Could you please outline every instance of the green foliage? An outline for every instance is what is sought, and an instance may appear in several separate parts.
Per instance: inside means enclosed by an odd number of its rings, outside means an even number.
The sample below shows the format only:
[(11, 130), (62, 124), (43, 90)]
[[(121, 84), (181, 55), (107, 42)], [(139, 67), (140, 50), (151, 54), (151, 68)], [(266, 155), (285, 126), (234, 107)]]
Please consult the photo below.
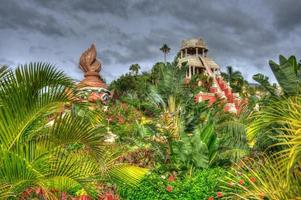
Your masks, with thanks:
[(110, 85), (110, 90), (114, 91), (114, 93), (115, 97), (119, 98), (123, 96), (127, 96), (128, 94), (137, 95), (138, 98), (143, 98), (148, 87), (150, 83), (149, 74), (146, 72), (141, 73), (143, 74), (138, 74), (137, 68), (133, 68), (135, 69), (132, 69), (133, 73), (129, 73), (122, 75), (116, 80), (113, 81)]
[(253, 77), (253, 79), (257, 82), (271, 94), (276, 96), (277, 94), (276, 88), (270, 84), (270, 83), (268, 79), (269, 79), (268, 77), (263, 75), (264, 74), (257, 73), (259, 74), (255, 74)]
[[(65, 108), (71, 104), (72, 96), (69, 92), (73, 91), (73, 82), (61, 72), (55, 70), (51, 65), (40, 63), (32, 63), (28, 65), (18, 67), (14, 72), (1, 68), (0, 87), (0, 195), (9, 196), (14, 199), (20, 198), (25, 190), (42, 190), (45, 195), (50, 195), (53, 189), (66, 192), (76, 188), (93, 197), (97, 197), (96, 183), (101, 183), (106, 179), (115, 177), (130, 183), (135, 184), (147, 171), (142, 169), (140, 173), (136, 173), (140, 168), (134, 168), (114, 164), (112, 154), (116, 153), (103, 142), (104, 130), (99, 125), (101, 119), (100, 114), (86, 109), (84, 113), (80, 115)], [(110, 171), (115, 172), (109, 175)]]
[[(278, 82), (283, 91), (282, 91), (285, 96), (295, 96), (300, 94), (301, 82), (301, 63), (297, 63), (297, 60), (295, 56), (290, 56), (288, 59), (281, 55), (279, 57), (279, 64), (278, 64), (271, 60), (269, 62), (270, 67)], [(252, 77), (256, 81), (275, 97), (280, 96), (281, 96), (280, 90), (270, 84), (267, 77), (261, 74), (257, 74)]]
[(178, 171), (188, 170), (191, 171), (197, 169), (208, 168), (213, 162), (216, 156), (218, 148), (218, 144), (217, 137), (214, 131), (214, 126), (212, 120), (204, 125), (197, 128), (191, 136), (189, 136), (185, 133), (181, 134), (181, 138), (179, 141), (175, 141), (173, 145), (174, 154), (172, 156)]
[[(221, 168), (212, 168), (200, 171), (199, 171), (192, 177), (188, 177), (188, 176), (183, 179), (175, 179), (175, 181), (170, 182), (157, 174), (152, 173), (143, 180), (141, 182), (137, 187), (127, 188), (129, 187), (125, 187), (118, 189), (122, 199), (133, 200), (141, 199), (150, 200), (166, 200), (177, 199), (186, 200), (203, 199), (207, 200), (209, 197), (213, 197), (217, 200), (217, 194), (220, 190), (219, 188), (220, 182), (226, 174), (225, 170)], [(172, 191), (170, 192), (167, 191), (167, 186), (172, 186)]]
[(233, 66), (227, 66), (227, 71), (226, 73), (222, 73), (223, 78), (229, 83), (233, 91), (233, 92), (237, 92), (241, 93), (242, 91), (243, 86), (248, 83), (244, 80), (244, 79), (240, 71), (234, 71), (232, 67)]
[(242, 161), (229, 172), (222, 187), (225, 191), (226, 199), (242, 199), (246, 200), (251, 199), (257, 200), (266, 199), (282, 199), (280, 200), (301, 199), (300, 177), (296, 176), (291, 177), (291, 179), (287, 180), (287, 174), (283, 170), (276, 157), (263, 155), (256, 159), (249, 159), (245, 161)]
[(132, 74), (137, 75), (140, 69), (140, 65), (138, 64), (132, 64), (129, 69), (130, 70)]
[(288, 59), (281, 55), (279, 57), (279, 64), (278, 64), (273, 61), (269, 61), (269, 66), (270, 64), (271, 69), (275, 76), (279, 84), (283, 89), (284, 94), (290, 96), (298, 95), (300, 94), (301, 82), (301, 63), (297, 63), (297, 60), (295, 56), (292, 56), (288, 58)]
[(217, 155), (216, 160), (218, 165), (227, 164), (231, 164), (238, 161), (242, 158), (250, 153), (250, 148), (246, 136), (246, 132), (247, 126), (250, 122), (249, 117), (251, 110), (248, 106), (241, 107), (240, 115), (231, 115), (233, 114), (218, 111), (214, 116), (215, 124), (215, 130), (218, 136), (219, 140), (219, 152)]

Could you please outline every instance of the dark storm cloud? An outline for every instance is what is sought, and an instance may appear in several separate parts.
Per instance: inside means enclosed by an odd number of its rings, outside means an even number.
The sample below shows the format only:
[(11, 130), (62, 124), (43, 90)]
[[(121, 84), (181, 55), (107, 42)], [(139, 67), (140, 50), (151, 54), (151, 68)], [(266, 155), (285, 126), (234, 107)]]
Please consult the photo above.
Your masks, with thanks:
[(1, 1), (0, 10), (0, 28), (3, 29), (19, 30), (36, 31), (40, 32), (43, 34), (59, 36), (64, 36), (73, 31), (69, 29), (69, 30), (62, 26), (55, 17), (49, 14), (41, 12), (40, 10), (24, 1), (6, 0), (8, 1)]
[(205, 0), (174, 0), (170, 1), (148, 0), (54, 0), (50, 1), (34, 0), (19, 1), (15, 0), (0, 0), (0, 36), (7, 39), (0, 41), (0, 62), (10, 64), (20, 63), (37, 60), (48, 61), (58, 65), (75, 79), (81, 79), (82, 75), (78, 67), (78, 61), (80, 54), (94, 42), (97, 46), (98, 55), (102, 61), (103, 74), (107, 80), (111, 80), (126, 72), (131, 63), (139, 63), (143, 70), (147, 70), (156, 62), (162, 60), (162, 54), (159, 49), (163, 43), (167, 43), (172, 49), (167, 59), (172, 60), (179, 48), (181, 40), (193, 37), (203, 37), (207, 43), (210, 50), (209, 54), (224, 70), (224, 66), (230, 65), (239, 70), (250, 80), (253, 74), (260, 72), (273, 76), (267, 65), (268, 59), (276, 59), (279, 54), (289, 55), (294, 54), (300, 57), (301, 27), (301, 0), (255, 0), (251, 1), (233, 0), (222, 1), (216, 0), (209, 1)]
[(35, 0), (31, 1), (42, 7), (44, 7), (50, 9), (55, 9), (59, 11), (76, 12), (78, 11), (83, 12), (89, 13), (89, 14), (93, 13), (102, 14), (109, 14), (116, 15), (122, 17), (126, 17), (128, 13), (127, 14), (127, 10), (129, 6), (129, 1), (119, 0), (109, 0), (105, 1), (95, 0), (68, 0), (52, 1), (48, 1)]
[(274, 24), (278, 30), (290, 32), (291, 30), (296, 28), (300, 28), (301, 22), (301, 1), (293, 0), (281, 0), (277, 1), (269, 0), (267, 5), (271, 8), (271, 12), (273, 13), (274, 17)]

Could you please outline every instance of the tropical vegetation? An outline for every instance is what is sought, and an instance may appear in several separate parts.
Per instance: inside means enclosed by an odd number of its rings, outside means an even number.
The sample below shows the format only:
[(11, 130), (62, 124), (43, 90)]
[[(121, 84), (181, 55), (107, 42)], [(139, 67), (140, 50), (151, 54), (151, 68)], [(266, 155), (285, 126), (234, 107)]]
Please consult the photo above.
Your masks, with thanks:
[[(171, 50), (166, 44), (160, 49), (165, 55), (164, 62), (155, 63), (150, 71), (142, 72), (139, 64), (134, 64), (129, 67), (129, 72), (112, 81), (109, 88), (114, 94), (109, 104), (104, 106), (100, 102), (92, 103), (78, 101), (76, 85), (73, 80), (50, 64), (42, 63), (33, 63), (19, 66), (14, 69), (4, 66), (0, 68), (0, 193), (1, 199), (170, 199), (261, 199), (278, 200), (301, 199), (301, 98), (300, 94), (301, 82), (301, 63), (293, 56), (286, 58), (280, 55), (278, 63), (270, 60), (269, 65), (277, 80), (277, 84), (271, 84), (267, 76), (257, 73), (252, 77), (257, 84), (250, 83), (242, 77), (242, 73), (229, 66), (222, 75), (234, 91), (240, 95), (247, 103), (241, 105), (240, 112), (236, 113), (225, 112), (222, 108), (224, 101), (218, 101), (209, 106), (207, 101), (196, 103), (194, 97), (201, 91), (206, 91), (212, 82), (211, 78), (203, 74), (194, 75), (188, 83), (185, 78), (187, 67), (184, 63), (180, 68), (176, 61), (166, 62), (166, 54)], [(108, 137), (114, 135), (113, 139)]]

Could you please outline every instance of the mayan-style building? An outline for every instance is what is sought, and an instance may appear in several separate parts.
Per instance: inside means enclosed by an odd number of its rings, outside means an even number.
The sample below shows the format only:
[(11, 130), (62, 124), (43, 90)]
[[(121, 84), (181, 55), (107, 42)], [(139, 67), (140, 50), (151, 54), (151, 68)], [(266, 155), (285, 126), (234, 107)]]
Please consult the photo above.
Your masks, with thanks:
[(212, 78), (212, 84), (207, 92), (201, 92), (195, 96), (195, 101), (198, 102), (205, 101), (209, 101), (209, 105), (212, 105), (217, 99), (221, 99), (225, 104), (224, 110), (230, 112), (235, 113), (239, 112), (241, 104), (241, 100), (238, 94), (232, 92), (232, 90), (228, 83), (222, 78), (219, 65), (215, 63), (215, 61), (208, 56), (208, 49), (206, 43), (201, 39), (194, 39), (183, 40), (181, 46), (179, 53), (178, 63), (178, 67), (181, 67), (184, 62), (187, 66), (186, 79), (190, 80), (192, 76), (196, 74), (204, 74)]
[(205, 43), (202, 39), (190, 39), (188, 40), (183, 40), (181, 46), (180, 53), (179, 64), (186, 62), (189, 67), (186, 73), (186, 78), (190, 79), (194, 74), (206, 73), (210, 73), (206, 69), (207, 66), (213, 72), (219, 72), (219, 67), (212, 59), (207, 56), (208, 54), (208, 49)]

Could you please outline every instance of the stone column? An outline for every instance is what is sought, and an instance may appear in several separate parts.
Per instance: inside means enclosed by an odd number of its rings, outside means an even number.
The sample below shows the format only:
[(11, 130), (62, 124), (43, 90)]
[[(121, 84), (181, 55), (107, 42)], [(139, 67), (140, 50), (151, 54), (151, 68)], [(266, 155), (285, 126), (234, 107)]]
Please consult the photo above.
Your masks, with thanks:
[(198, 58), (198, 48), (196, 48), (196, 55)]
[(204, 58), (205, 54), (205, 49), (202, 49), (202, 55)]
[(189, 74), (189, 67), (186, 71), (186, 78), (188, 78)]
[(195, 73), (195, 66), (193, 66), (193, 76)]
[(189, 66), (189, 78), (191, 78), (191, 73), (192, 69), (191, 71), (191, 66)]
[(183, 58), (183, 50), (181, 50), (181, 58)]
[(187, 49), (185, 49), (185, 57), (187, 57)]

